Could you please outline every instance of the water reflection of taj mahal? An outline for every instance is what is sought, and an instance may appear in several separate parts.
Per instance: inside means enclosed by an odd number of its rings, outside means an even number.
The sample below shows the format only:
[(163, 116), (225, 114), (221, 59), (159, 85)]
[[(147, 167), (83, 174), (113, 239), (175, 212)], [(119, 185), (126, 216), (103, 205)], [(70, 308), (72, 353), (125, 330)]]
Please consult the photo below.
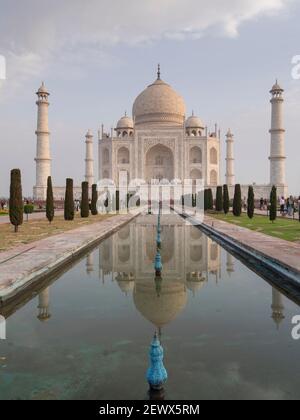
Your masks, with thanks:
[(195, 227), (186, 225), (185, 221), (178, 219), (167, 217), (162, 218), (162, 246), (163, 275), (161, 281), (155, 278), (153, 264), (156, 252), (156, 216), (142, 216), (100, 245), (100, 265), (102, 279), (111, 274), (118, 283), (121, 290), (127, 294), (132, 292), (135, 306), (144, 317), (159, 328), (171, 322), (186, 306), (188, 295), (188, 288), (194, 295), (208, 281), (209, 275), (214, 275), (217, 282), (221, 273), (220, 247)]

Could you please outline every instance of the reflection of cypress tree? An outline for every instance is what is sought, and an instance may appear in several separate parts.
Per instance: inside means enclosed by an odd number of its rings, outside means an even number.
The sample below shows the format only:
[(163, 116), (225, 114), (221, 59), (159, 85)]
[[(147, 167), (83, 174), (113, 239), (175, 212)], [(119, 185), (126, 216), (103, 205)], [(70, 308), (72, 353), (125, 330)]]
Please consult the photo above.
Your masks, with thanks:
[(217, 187), (216, 198), (216, 211), (220, 212), (223, 211), (223, 191), (221, 186), (219, 186)]
[(82, 191), (81, 210), (81, 217), (84, 218), (88, 218), (89, 216), (89, 186), (88, 182), (82, 182)]
[(274, 222), (276, 220), (277, 216), (277, 188), (274, 186), (273, 186), (271, 191), (270, 198), (270, 221)]
[(21, 179), (21, 172), (18, 168), (11, 171), (10, 197), (9, 204), (9, 215), (11, 224), (14, 226), (16, 234), (18, 231), (18, 227), (23, 224), (23, 209), (24, 211), (23, 204), (22, 190)]
[(248, 217), (251, 219), (254, 217), (254, 205), (255, 207), (254, 198), (254, 190), (252, 186), (249, 186), (248, 193), (247, 210)]
[(94, 184), (92, 186), (92, 196), (91, 207), (91, 211), (92, 215), (96, 216), (98, 214), (97, 205), (98, 197), (97, 186), (98, 185)]
[(46, 216), (50, 224), (53, 221), (54, 217), (54, 201), (53, 196), (52, 179), (50, 175), (47, 180), (47, 192), (46, 211)]
[(233, 212), (234, 216), (238, 217), (241, 216), (242, 210), (242, 201), (241, 192), (241, 188), (240, 184), (237, 184), (235, 187), (234, 201), (233, 204)]
[(70, 221), (74, 220), (74, 205), (73, 186), (73, 180), (71, 179), (67, 179), (66, 182), (65, 202), (64, 205), (64, 218), (66, 221)]
[(225, 214), (228, 214), (229, 212), (230, 206), (230, 202), (228, 186), (226, 185), (224, 185), (223, 188), (223, 209)]

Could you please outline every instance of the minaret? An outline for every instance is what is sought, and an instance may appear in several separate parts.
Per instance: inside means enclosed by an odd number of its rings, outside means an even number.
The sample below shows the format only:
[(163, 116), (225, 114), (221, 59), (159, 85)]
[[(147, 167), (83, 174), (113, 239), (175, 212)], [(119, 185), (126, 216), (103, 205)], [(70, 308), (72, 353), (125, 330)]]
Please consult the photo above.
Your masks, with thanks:
[(229, 186), (234, 186), (235, 184), (235, 174), (234, 165), (235, 161), (234, 156), (234, 137), (230, 129), (229, 129), (226, 135), (227, 154), (226, 161), (226, 184)]
[(283, 94), (284, 90), (280, 87), (277, 81), (273, 87), (270, 92), (272, 96), (271, 102), (272, 106), (272, 119), (270, 132), (271, 136), (271, 143), (270, 166), (270, 184), (277, 186), (285, 186), (286, 184), (285, 159), (286, 161), (285, 152), (285, 130), (283, 127), (283, 107), (284, 101)]
[(86, 149), (85, 170), (85, 181), (89, 183), (89, 189), (91, 190), (92, 186), (94, 183), (94, 168), (93, 147), (93, 136), (90, 129), (87, 133), (86, 136)]
[(282, 321), (285, 319), (284, 312), (283, 297), (282, 295), (277, 289), (273, 288), (272, 291), (272, 307), (271, 305), (272, 313), (272, 317), (276, 325), (278, 330)]
[(49, 100), (48, 102), (49, 94), (43, 82), (37, 93), (38, 99), (36, 103), (38, 107), (37, 128), (36, 132), (37, 138), (37, 148), (35, 162), (36, 160), (36, 182), (33, 193), (35, 200), (46, 200), (47, 182), (48, 177), (51, 176), (51, 167), (50, 144), (50, 136), (48, 118)]

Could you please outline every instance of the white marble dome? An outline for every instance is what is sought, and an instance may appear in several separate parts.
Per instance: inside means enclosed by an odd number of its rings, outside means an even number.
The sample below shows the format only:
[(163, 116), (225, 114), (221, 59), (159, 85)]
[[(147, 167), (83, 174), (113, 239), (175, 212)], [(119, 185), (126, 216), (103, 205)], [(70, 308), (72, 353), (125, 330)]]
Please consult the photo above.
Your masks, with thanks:
[(193, 114), (192, 116), (187, 119), (186, 124), (186, 128), (191, 128), (191, 129), (195, 128), (199, 128), (204, 129), (205, 127), (201, 119)]
[(173, 125), (183, 125), (185, 121), (186, 108), (184, 100), (178, 93), (174, 91), (172, 87), (159, 78), (139, 95), (136, 99), (133, 106), (133, 115), (136, 125), (153, 123)]
[(133, 122), (132, 118), (131, 118), (126, 115), (125, 115), (118, 121), (117, 126), (116, 128), (121, 130), (124, 129), (133, 129)]

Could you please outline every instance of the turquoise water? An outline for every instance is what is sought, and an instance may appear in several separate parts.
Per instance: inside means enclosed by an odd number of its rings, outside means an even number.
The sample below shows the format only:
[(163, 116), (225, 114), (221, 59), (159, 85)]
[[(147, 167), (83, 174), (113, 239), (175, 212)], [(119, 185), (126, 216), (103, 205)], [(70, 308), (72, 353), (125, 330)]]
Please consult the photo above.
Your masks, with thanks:
[(300, 308), (288, 299), (194, 227), (187, 226), (181, 218), (175, 215), (162, 217), (163, 229), (163, 276), (161, 282), (155, 280), (153, 265), (155, 254), (155, 217), (142, 216), (108, 239), (59, 278), (9, 316), (7, 323), (7, 341), (0, 341), (0, 399), (149, 399), (146, 372), (149, 365), (148, 352), (155, 331), (159, 331), (165, 354), (164, 363), (169, 375), (165, 388), (165, 399), (285, 399), (300, 398), (300, 370), (299, 366), (300, 342), (291, 339), (292, 317), (300, 314)]

